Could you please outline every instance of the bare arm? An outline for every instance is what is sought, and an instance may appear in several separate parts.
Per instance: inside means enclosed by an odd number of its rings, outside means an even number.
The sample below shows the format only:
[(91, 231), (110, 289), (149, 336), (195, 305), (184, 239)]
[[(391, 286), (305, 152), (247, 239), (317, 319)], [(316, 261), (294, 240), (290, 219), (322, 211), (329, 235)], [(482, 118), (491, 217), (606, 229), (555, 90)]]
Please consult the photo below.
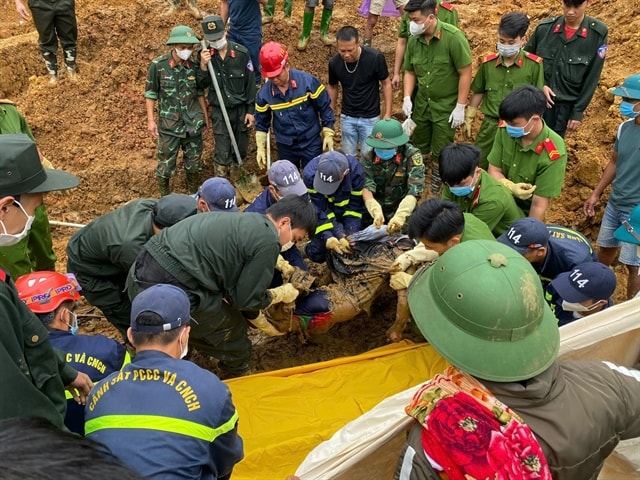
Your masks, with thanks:
[(534, 194), (532, 200), (531, 209), (530, 207), (529, 216), (537, 219), (544, 223), (546, 210), (550, 203), (550, 198), (538, 196)]
[(397, 40), (395, 52), (394, 65), (392, 82), (392, 86), (394, 89), (398, 89), (400, 85), (401, 75), (401, 70), (404, 58), (404, 54), (406, 49), (407, 42), (407, 38), (399, 37)]
[(459, 75), (458, 90), (458, 96), (457, 103), (465, 105), (467, 104), (470, 87), (472, 79), (472, 68), (470, 64), (458, 70)]
[(613, 151), (610, 160), (606, 166), (598, 183), (586, 201), (583, 206), (583, 211), (587, 217), (591, 217), (595, 214), (594, 207), (596, 203), (597, 203), (605, 188), (615, 180), (616, 170), (616, 164), (618, 153)]
[(229, 15), (229, 7), (228, 0), (220, 0), (220, 15), (225, 25), (227, 24)]
[(390, 77), (388, 77), (382, 81), (382, 86), (384, 98), (384, 104), (385, 106), (383, 119), (387, 119), (391, 118), (392, 110), (393, 93), (392, 88), (392, 82)]
[(145, 103), (146, 105), (147, 116), (148, 128), (147, 126), (149, 132), (153, 138), (158, 138), (158, 131), (154, 116), (155, 106), (155, 100), (151, 99), (146, 99)]
[(338, 95), (338, 85), (336, 84), (337, 85), (326, 84), (326, 89), (330, 98), (330, 108), (334, 111), (334, 115), (335, 115)]
[(484, 94), (482, 93), (474, 93), (469, 103), (469, 106), (472, 107), (477, 108), (481, 104)]
[(403, 79), (403, 90), (404, 96), (411, 96), (415, 87), (416, 83), (416, 74), (412, 71), (405, 71)]
[(506, 178), (503, 173), (502, 169), (491, 164), (489, 164), (488, 168), (488, 172), (491, 176), (497, 180), (499, 180), (503, 178)]

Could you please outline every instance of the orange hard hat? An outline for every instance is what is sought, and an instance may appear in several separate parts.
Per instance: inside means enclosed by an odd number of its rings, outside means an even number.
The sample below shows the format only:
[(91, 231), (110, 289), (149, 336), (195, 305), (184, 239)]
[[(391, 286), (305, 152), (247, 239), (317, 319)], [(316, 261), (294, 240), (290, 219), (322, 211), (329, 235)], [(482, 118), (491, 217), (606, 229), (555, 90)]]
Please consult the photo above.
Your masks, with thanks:
[(79, 291), (81, 288), (72, 274), (62, 274), (57, 272), (47, 271), (41, 271), (23, 275), (18, 278), (15, 283), (20, 298), (32, 312), (39, 314), (53, 312), (65, 301), (77, 301), (80, 297)]
[(263, 45), (260, 51), (259, 57), (262, 73), (265, 77), (270, 78), (275, 77), (281, 73), (288, 60), (288, 53), (285, 47), (278, 42), (270, 41)]

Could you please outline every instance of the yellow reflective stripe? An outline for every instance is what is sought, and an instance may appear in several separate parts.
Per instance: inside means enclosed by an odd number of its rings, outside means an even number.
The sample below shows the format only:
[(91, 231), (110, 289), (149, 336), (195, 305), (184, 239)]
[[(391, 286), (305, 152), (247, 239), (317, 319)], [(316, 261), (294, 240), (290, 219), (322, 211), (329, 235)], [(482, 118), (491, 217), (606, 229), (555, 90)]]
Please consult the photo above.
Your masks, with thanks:
[(123, 362), (121, 366), (121, 369), (128, 364), (131, 363), (131, 357), (129, 351), (127, 350), (125, 354), (125, 356)]
[(351, 195), (358, 196), (362, 196), (362, 190), (358, 191), (351, 191)]
[(331, 223), (326, 223), (322, 225), (321, 225), (316, 228), (315, 234), (318, 235), (318, 234), (331, 229), (333, 228), (333, 224)]
[(272, 110), (276, 111), (286, 109), (303, 103), (307, 101), (309, 94), (305, 94), (304, 96), (293, 99), (291, 101), (278, 104), (270, 105)]
[(255, 107), (255, 111), (262, 113), (266, 112), (268, 110), (269, 106), (269, 104), (265, 104), (264, 106), (259, 106), (256, 102)]
[(343, 207), (349, 204), (349, 199), (345, 199), (345, 200), (338, 202), (334, 204), (337, 207)]
[(72, 399), (73, 399), (73, 395), (67, 390), (65, 390), (65, 396), (67, 400)]
[(311, 188), (307, 188), (308, 193), (309, 193), (313, 194), (318, 193), (317, 190)]
[(331, 212), (327, 214), (327, 218), (330, 219), (335, 218), (335, 213), (333, 212)]
[(316, 91), (310, 94), (311, 98), (314, 99), (318, 98), (319, 96), (325, 89), (324, 85), (321, 83)]
[(100, 430), (111, 429), (141, 429), (162, 431), (179, 434), (195, 438), (209, 442), (213, 442), (217, 437), (234, 429), (238, 419), (238, 415), (236, 410), (229, 420), (217, 428), (213, 428), (191, 421), (175, 418), (161, 416), (145, 415), (108, 415), (99, 417), (86, 421), (85, 426), (85, 434), (89, 434)]
[(354, 211), (347, 210), (344, 212), (344, 216), (351, 216), (359, 218), (362, 218), (362, 214)]

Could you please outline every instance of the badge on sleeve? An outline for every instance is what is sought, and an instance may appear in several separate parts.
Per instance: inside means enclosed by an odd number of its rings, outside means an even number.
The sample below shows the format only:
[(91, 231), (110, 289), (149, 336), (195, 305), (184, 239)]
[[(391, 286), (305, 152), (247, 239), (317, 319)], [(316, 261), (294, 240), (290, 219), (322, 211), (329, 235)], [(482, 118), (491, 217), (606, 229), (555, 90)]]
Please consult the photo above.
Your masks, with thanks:
[(247, 69), (250, 71), (254, 71), (253, 65), (251, 60), (249, 59), (248, 63), (247, 64)]
[(607, 44), (603, 44), (598, 48), (597, 53), (600, 58), (604, 60), (605, 59), (608, 48), (608, 46)]

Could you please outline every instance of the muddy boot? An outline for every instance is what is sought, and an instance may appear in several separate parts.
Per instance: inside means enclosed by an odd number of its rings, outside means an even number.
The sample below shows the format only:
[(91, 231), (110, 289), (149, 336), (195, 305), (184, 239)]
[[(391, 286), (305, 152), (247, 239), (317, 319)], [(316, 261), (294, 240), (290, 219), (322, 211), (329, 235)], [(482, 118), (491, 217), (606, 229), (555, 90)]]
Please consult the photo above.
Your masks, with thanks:
[(44, 52), (43, 57), (47, 71), (49, 75), (49, 84), (54, 85), (58, 82), (58, 70), (57, 59), (55, 54), (48, 52)]
[(299, 41), (297, 45), (297, 49), (302, 51), (306, 49), (309, 39), (313, 23), (314, 11), (309, 11), (305, 10), (304, 12), (302, 32)]
[(437, 194), (440, 190), (442, 181), (441, 180), (439, 172), (439, 165), (435, 162), (433, 162), (432, 165), (430, 189), (431, 194)]
[(363, 43), (364, 46), (371, 47), (372, 45), (372, 39), (370, 38), (364, 38)]
[(197, 19), (201, 19), (204, 17), (203, 16), (197, 4), (197, 0), (188, 0), (188, 7), (193, 17)]
[(170, 178), (167, 178), (158, 176), (156, 177), (159, 189), (160, 195), (160, 196), (164, 196), (170, 194)]
[(187, 190), (189, 194), (195, 194), (198, 190), (200, 186), (200, 172), (186, 172), (186, 184)]
[(63, 50), (64, 55), (64, 59), (68, 76), (70, 79), (75, 80), (76, 74), (76, 48), (68, 48)]
[(321, 40), (323, 44), (329, 46), (334, 44), (335, 40), (329, 36), (329, 27), (331, 19), (332, 13), (331, 9), (324, 8), (322, 13), (321, 22), (320, 26)]
[(292, 15), (293, 0), (284, 0), (284, 16), (290, 18)]
[(76, 82), (78, 77), (77, 73), (75, 68), (70, 68), (68, 65), (66, 68), (67, 74), (67, 78), (73, 82)]
[(230, 179), (230, 167), (226, 165), (222, 165), (215, 163), (214, 164), (214, 175), (217, 177), (225, 178)]
[(268, 0), (263, 9), (262, 24), (264, 25), (273, 22), (273, 18), (275, 10), (275, 0)]

